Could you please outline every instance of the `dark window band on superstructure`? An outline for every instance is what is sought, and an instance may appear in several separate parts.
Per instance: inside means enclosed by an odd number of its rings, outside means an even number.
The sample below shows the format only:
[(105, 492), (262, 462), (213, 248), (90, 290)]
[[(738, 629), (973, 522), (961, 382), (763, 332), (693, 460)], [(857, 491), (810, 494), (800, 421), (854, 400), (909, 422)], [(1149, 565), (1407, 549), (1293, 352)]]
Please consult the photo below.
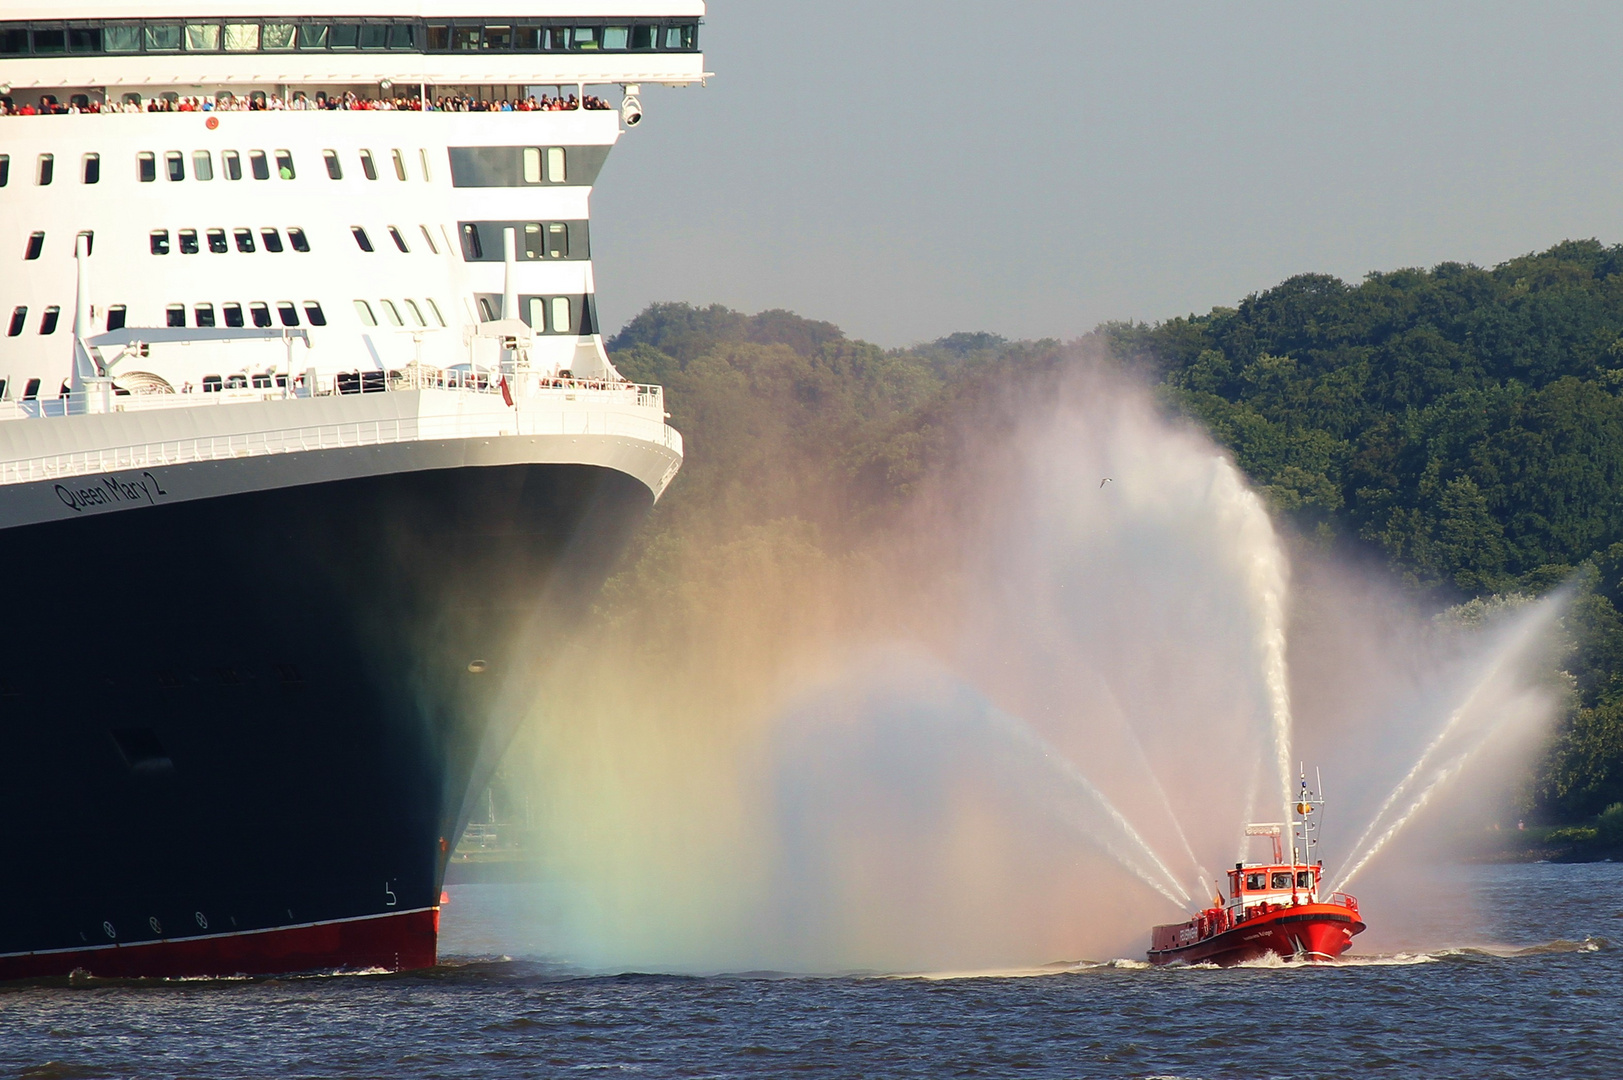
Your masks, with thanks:
[(181, 53), (226, 54), (293, 52), (466, 53), (478, 55), (557, 52), (586, 53), (697, 52), (699, 22), (689, 18), (544, 18), (524, 16), (442, 19), (394, 18), (352, 18), (318, 19), (265, 16), (233, 18), (0, 21), (0, 57), (156, 55)]
[(594, 185), (612, 147), (605, 144), (562, 147), (510, 146), (452, 147), (448, 149), (453, 187), (473, 188), (488, 187), (588, 186)]
[[(521, 294), (519, 298), (519, 316), (536, 334), (586, 336), (598, 333), (595, 294), (543, 295)], [(478, 293), (475, 297), (482, 321), (493, 321), (501, 316), (502, 300), (500, 294)]]
[(504, 262), (504, 232), (508, 227), (515, 230), (517, 261), (582, 261), (590, 259), (589, 224), (587, 220), (545, 222), (525, 221), (484, 221), (459, 223), (459, 232), (463, 239), (463, 258), (469, 262)]

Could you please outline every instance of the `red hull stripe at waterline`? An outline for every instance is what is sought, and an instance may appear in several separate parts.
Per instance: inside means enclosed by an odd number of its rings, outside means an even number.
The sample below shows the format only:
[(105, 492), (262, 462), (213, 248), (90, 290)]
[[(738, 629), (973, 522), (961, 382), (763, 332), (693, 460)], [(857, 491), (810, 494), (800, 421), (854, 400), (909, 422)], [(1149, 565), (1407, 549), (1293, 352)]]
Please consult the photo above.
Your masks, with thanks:
[(1343, 909), (1327, 905), (1312, 905), (1283, 909), (1245, 922), (1225, 932), (1180, 948), (1151, 951), (1148, 955), (1152, 963), (1211, 963), (1227, 965), (1258, 959), (1271, 953), (1287, 959), (1299, 956), (1312, 961), (1329, 961), (1338, 958), (1350, 945), (1353, 936), (1365, 930), (1365, 924)]
[(370, 917), (126, 945), (97, 946), (84, 949), (0, 955), (0, 980), (60, 977), (80, 971), (99, 977), (130, 978), (165, 978), (276, 974), (344, 970), (377, 970), (402, 971), (434, 966), (437, 958), (438, 908), (427, 908)]

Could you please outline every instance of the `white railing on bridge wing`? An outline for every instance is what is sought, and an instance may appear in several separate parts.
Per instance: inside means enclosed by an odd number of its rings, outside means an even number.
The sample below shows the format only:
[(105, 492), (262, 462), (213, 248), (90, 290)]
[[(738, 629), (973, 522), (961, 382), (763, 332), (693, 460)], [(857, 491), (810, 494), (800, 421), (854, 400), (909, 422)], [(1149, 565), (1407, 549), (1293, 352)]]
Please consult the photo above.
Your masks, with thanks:
[[(503, 393), (499, 378), (461, 371), (406, 371), (342, 373), (318, 377), (313, 393), (304, 387), (302, 377), (290, 395), (283, 386), (270, 385), (268, 380), (261, 386), (229, 386), (216, 390), (191, 390), (181, 393), (154, 393), (113, 395), (101, 410), (102, 399), (94, 391), (57, 397), (0, 401), (0, 422), (77, 415), (92, 411), (131, 412), (303, 398), (427, 390), (499, 396)], [(658, 409), (663, 416), (664, 402), (662, 386), (602, 380), (538, 378), (519, 405), (557, 401), (632, 404), (641, 408)]]
[[(444, 414), (302, 426), (284, 429), (193, 437), (0, 461), (0, 486), (173, 465), (290, 453), (352, 448), (431, 440), (516, 435), (620, 436), (651, 442), (676, 450), (676, 435), (664, 424), (663, 416), (638, 416), (611, 409), (576, 409), (557, 407), (534, 407), (538, 400), (531, 399), (523, 413)], [(558, 387), (558, 396), (581, 392)]]

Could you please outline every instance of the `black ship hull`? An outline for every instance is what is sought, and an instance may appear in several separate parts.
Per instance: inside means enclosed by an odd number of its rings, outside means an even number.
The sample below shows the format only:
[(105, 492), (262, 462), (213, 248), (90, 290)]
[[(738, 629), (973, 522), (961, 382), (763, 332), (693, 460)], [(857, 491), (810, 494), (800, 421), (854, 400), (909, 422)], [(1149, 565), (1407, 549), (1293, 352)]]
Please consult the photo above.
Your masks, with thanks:
[(443, 869), (476, 797), (562, 638), (573, 628), (653, 497), (647, 485), (616, 469), (564, 464), (508, 464), (395, 473), (133, 509), (0, 530), (0, 565), (8, 580), (6, 617), (0, 623), (0, 805), (11, 835), (0, 871), (0, 979), (68, 974), (175, 975), (432, 965)]

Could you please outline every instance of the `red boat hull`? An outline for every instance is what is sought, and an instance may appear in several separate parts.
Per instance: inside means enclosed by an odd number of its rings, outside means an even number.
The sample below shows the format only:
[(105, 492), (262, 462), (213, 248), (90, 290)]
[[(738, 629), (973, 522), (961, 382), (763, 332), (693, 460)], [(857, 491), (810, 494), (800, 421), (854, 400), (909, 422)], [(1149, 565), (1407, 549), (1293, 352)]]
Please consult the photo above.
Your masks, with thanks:
[(83, 949), (0, 955), (0, 981), (60, 977), (79, 972), (106, 978), (171, 978), (369, 970), (401, 971), (434, 966), (437, 958), (438, 908), (428, 908), (373, 917), (308, 924), (241, 933), (210, 935), (121, 946), (111, 945)]
[(1209, 963), (1226, 966), (1257, 960), (1271, 954), (1287, 959), (1299, 958), (1317, 962), (1332, 962), (1345, 952), (1354, 936), (1366, 928), (1355, 913), (1340, 905), (1313, 904), (1281, 908), (1271, 913), (1253, 918), (1228, 930), (1180, 947), (1149, 951), (1148, 960), (1157, 965)]

